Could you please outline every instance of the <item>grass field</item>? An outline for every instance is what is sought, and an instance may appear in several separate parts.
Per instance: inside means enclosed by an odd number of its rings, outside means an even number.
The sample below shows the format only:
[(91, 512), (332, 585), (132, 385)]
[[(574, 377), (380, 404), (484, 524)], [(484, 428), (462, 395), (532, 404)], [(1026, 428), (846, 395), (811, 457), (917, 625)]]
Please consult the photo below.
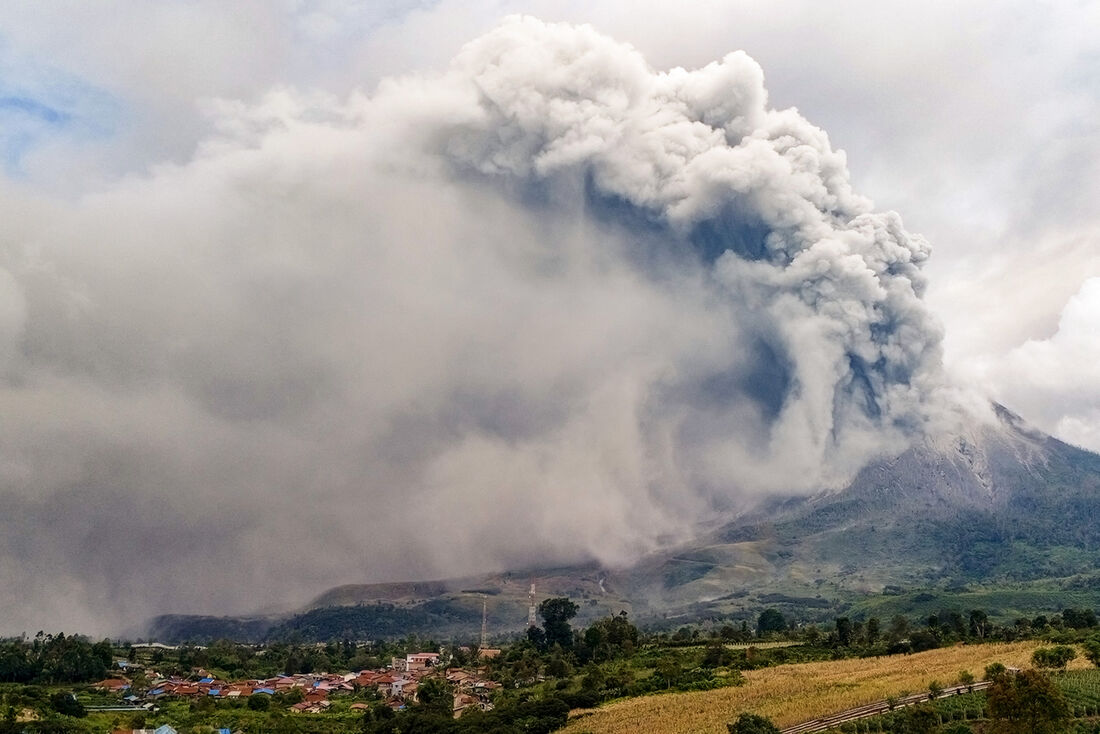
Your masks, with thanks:
[[(578, 712), (565, 731), (574, 734), (627, 734), (643, 731), (649, 734), (726, 734), (726, 724), (744, 711), (765, 715), (783, 727), (897, 695), (924, 691), (934, 679), (944, 686), (956, 682), (960, 671), (967, 670), (981, 679), (985, 665), (998, 661), (1010, 667), (1029, 667), (1031, 652), (1042, 644), (1031, 641), (1018, 643), (958, 646), (909, 655), (787, 665), (743, 673), (748, 683), (740, 687), (697, 692), (656, 695), (618, 701), (590, 711)], [(1070, 669), (1088, 667), (1088, 663), (1080, 657), (1070, 665)]]

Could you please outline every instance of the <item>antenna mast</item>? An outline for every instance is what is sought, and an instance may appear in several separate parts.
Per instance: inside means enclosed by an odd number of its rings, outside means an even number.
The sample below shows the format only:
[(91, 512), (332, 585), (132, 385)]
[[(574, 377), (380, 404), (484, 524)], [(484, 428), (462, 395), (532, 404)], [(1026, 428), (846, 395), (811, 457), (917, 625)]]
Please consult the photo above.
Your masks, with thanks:
[(480, 649), (488, 649), (487, 623), (487, 601), (483, 596), (483, 609), (480, 642)]
[(528, 622), (528, 628), (536, 626), (536, 605), (535, 600), (536, 588), (533, 578), (530, 586), (529, 597)]

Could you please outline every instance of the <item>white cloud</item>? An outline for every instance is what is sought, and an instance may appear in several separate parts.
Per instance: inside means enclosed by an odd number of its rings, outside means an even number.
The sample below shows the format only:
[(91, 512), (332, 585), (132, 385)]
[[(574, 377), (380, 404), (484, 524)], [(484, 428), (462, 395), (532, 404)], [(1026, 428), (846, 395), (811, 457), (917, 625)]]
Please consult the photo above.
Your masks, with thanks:
[[(0, 326), (7, 377), (0, 392), (3, 479), (0, 582), (35, 591), (0, 608), (9, 629), (99, 617), (131, 621), (153, 611), (244, 611), (354, 580), (433, 576), (555, 560), (623, 561), (761, 493), (809, 491), (841, 482), (870, 457), (901, 448), (927, 419), (939, 377), (940, 329), (920, 300), (928, 244), (851, 190), (844, 155), (798, 113), (768, 109), (759, 67), (742, 53), (693, 71), (653, 72), (639, 53), (590, 29), (516, 17), (465, 47), (443, 74), (389, 79), (372, 97), (277, 90), (252, 105), (235, 99), (205, 105), (215, 131), (190, 160), (121, 179), (73, 202), (47, 200), (3, 225), (8, 257), (0, 287)], [(62, 587), (73, 604), (43, 612)], [(114, 561), (143, 558), (119, 576)], [(178, 583), (199, 568), (203, 584)], [(431, 534), (409, 534), (430, 518)]]
[(1029, 340), (1008, 352), (1005, 356), (980, 365), (977, 370), (978, 376), (990, 383), (1000, 399), (1022, 411), (1039, 425), (1062, 439), (1095, 451), (1100, 451), (1100, 357), (1100, 278), (1092, 278), (1066, 303), (1059, 320), (1056, 332), (1047, 339)]
[[(69, 581), (108, 575), (107, 560), (163, 544), (157, 573), (170, 576), (201, 565), (229, 576), (249, 565), (238, 595), (163, 587), (146, 608), (242, 610), (281, 579), (303, 580), (290, 596), (349, 578), (286, 552), (286, 547), (364, 548), (349, 564), (373, 579), (450, 572), (457, 557), (502, 564), (538, 558), (577, 513), (593, 520), (571, 531), (604, 559), (624, 558), (662, 533), (678, 533), (710, 503), (783, 484), (782, 464), (810, 484), (827, 453), (840, 477), (883, 446), (880, 433), (849, 423), (842, 452), (830, 445), (829, 396), (862, 391), (838, 354), (900, 367), (867, 378), (890, 417), (922, 414), (902, 375), (936, 362), (940, 343), (920, 291), (945, 324), (947, 362), (957, 374), (982, 374), (1009, 406), (1069, 440), (1095, 446), (1090, 376), (1070, 373), (1088, 337), (1077, 321), (1055, 332), (1063, 304), (1100, 266), (1098, 258), (1097, 4), (1004, 2), (989, 5), (801, 2), (595, 3), (490, 0), (423, 4), (358, 2), (143, 3), (124, 0), (93, 7), (45, 1), (0, 6), (0, 25), (13, 52), (108, 93), (125, 115), (109, 139), (45, 143), (26, 155), (27, 180), (0, 182), (0, 362), (8, 444), (1, 462), (11, 525), (0, 536), (0, 580), (26, 585), (46, 568), (60, 580), (38, 598), (43, 609), (61, 592), (102, 613), (146, 581), (139, 573), (110, 592)], [(623, 224), (619, 215), (668, 217), (677, 236), (714, 214), (729, 189), (743, 193), (750, 212), (799, 237), (775, 238), (792, 265), (778, 272), (729, 260), (710, 273)], [(547, 64), (534, 53), (510, 57), (508, 69), (477, 71), (488, 42), (448, 66), (463, 45), (514, 11), (585, 23), (638, 49), (640, 57), (597, 41), (537, 91), (521, 63)], [(476, 518), (492, 525), (492, 542), (463, 554), (397, 544), (394, 526), (424, 516)], [(915, 269), (927, 245), (878, 214), (837, 236), (805, 236), (829, 207), (848, 215), (871, 210), (846, 183), (849, 159), (855, 189), (905, 216), (936, 248), (925, 277)], [(586, 217), (573, 174), (588, 165), (597, 187), (630, 206)], [(761, 114), (755, 68), (737, 49), (761, 63), (774, 107), (796, 106), (830, 138), (795, 115)], [(719, 401), (724, 389), (782, 396), (794, 375), (803, 387), (800, 400)], [(508, 121), (471, 102), (470, 77), (489, 84)], [(888, 341), (865, 339), (885, 309), (905, 323)], [(133, 518), (129, 530), (97, 544), (120, 504)], [(792, 458), (766, 445), (769, 435), (809, 448)], [(774, 144), (784, 124), (802, 145), (793, 153)], [(53, 529), (29, 544), (18, 522)], [(516, 199), (566, 213), (555, 218), (515, 204)], [(382, 78), (411, 71), (422, 76), (374, 88)], [(747, 129), (762, 134), (752, 145), (729, 147)], [(538, 478), (515, 494), (502, 491), (529, 474)], [(747, 350), (758, 328), (775, 338)], [(764, 435), (739, 447), (723, 438)], [(465, 536), (444, 530), (452, 552)], [(395, 491), (416, 501), (394, 508)]]

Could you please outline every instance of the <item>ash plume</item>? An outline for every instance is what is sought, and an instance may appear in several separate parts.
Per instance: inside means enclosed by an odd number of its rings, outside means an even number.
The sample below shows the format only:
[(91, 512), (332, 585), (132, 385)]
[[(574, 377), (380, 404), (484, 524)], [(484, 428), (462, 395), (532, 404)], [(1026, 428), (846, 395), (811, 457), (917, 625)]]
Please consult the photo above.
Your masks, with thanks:
[(774, 493), (798, 493), (839, 486), (870, 459), (903, 450), (938, 412), (941, 329), (921, 300), (929, 245), (851, 189), (844, 154), (795, 110), (770, 109), (760, 67), (740, 51), (697, 70), (653, 71), (638, 52), (591, 30), (515, 16), (464, 48), (444, 74), (384, 80), (375, 93), (340, 100), (280, 89), (253, 106), (228, 100), (210, 104), (214, 133), (187, 164), (165, 166), (69, 204), (37, 203), (3, 225), (5, 269), (0, 281), (1, 436), (0, 583), (28, 594), (0, 601), (3, 633), (63, 624), (92, 632), (113, 630), (164, 611), (229, 613), (293, 605), (336, 583), (437, 577), (555, 560), (624, 563), (663, 542), (687, 537), (699, 521)]

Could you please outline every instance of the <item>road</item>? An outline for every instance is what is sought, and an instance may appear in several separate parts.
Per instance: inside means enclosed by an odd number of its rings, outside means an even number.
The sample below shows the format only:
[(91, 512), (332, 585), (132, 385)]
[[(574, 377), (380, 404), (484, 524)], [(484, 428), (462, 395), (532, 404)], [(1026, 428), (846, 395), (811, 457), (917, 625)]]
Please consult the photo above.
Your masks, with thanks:
[[(897, 699), (892, 708), (886, 700), (880, 701), (795, 725), (781, 730), (781, 734), (811, 734), (815, 732), (821, 732), (833, 727), (837, 727), (844, 723), (883, 714), (889, 711), (917, 704), (929, 700), (928, 692)], [(991, 685), (991, 681), (981, 681), (968, 685), (961, 685), (945, 689), (939, 698), (985, 689)]]

